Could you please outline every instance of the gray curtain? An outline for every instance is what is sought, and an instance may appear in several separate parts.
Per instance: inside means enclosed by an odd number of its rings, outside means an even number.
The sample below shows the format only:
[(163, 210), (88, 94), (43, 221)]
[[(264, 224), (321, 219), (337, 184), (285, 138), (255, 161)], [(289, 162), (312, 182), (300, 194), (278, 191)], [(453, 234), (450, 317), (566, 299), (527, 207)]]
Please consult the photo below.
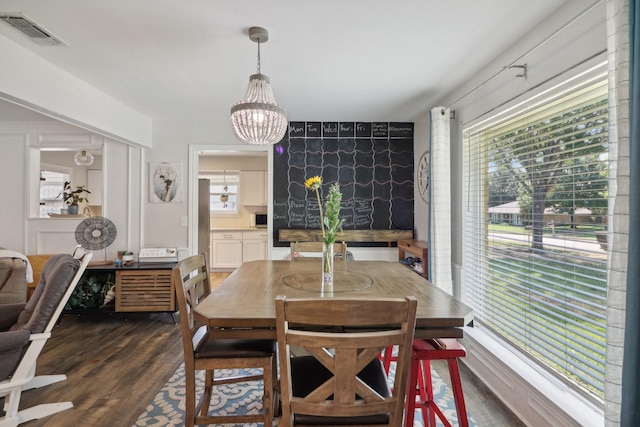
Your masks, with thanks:
[(640, 120), (638, 116), (640, 112), (640, 28), (640, 7), (638, 0), (631, 0), (629, 5), (630, 49), (629, 54), (630, 94), (630, 169), (629, 198), (629, 228), (626, 311), (623, 366), (622, 371), (621, 425), (625, 427), (640, 426), (640, 247)]

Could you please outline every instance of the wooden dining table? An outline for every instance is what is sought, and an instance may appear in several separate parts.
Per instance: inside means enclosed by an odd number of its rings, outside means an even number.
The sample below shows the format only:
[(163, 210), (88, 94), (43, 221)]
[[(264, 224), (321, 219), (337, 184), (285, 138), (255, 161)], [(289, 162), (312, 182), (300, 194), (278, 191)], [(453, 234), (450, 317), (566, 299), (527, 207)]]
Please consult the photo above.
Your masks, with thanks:
[(292, 261), (284, 260), (258, 260), (244, 263), (211, 292), (194, 310), (196, 319), (209, 326), (211, 333), (220, 338), (235, 338), (276, 339), (275, 297), (282, 295), (292, 298), (381, 298), (413, 296), (418, 300), (415, 338), (460, 338), (464, 335), (461, 327), (472, 324), (473, 312), (471, 308), (434, 285), (399, 262), (383, 261), (335, 261), (333, 287), (322, 286), (320, 258), (304, 258)]

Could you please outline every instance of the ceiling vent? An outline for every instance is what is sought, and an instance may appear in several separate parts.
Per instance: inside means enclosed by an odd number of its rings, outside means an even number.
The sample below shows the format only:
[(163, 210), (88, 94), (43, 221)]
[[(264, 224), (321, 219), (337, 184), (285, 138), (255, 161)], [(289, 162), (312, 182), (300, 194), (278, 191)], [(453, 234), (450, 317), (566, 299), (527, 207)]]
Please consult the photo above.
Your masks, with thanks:
[(68, 45), (60, 39), (54, 36), (50, 31), (46, 30), (29, 18), (22, 14), (14, 14), (0, 13), (0, 19), (29, 38), (36, 43), (42, 45)]

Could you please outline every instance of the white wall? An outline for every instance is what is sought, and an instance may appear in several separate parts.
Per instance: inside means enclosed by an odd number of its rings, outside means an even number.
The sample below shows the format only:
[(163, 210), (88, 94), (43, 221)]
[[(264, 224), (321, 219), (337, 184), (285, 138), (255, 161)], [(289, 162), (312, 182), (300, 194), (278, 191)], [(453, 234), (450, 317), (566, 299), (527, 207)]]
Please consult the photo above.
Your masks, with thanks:
[[(414, 185), (414, 238), (418, 240), (428, 240), (427, 222), (428, 214), (428, 205), (422, 198), (418, 190), (417, 185)], [(417, 166), (422, 154), (429, 149), (430, 139), (429, 119), (424, 118), (414, 123), (414, 166)], [(396, 253), (394, 260), (398, 257)], [(414, 177), (416, 172), (414, 168)]]
[[(188, 232), (188, 226), (183, 226), (182, 218), (189, 218), (189, 209), (188, 196), (191, 184), (188, 180), (189, 174), (189, 145), (205, 146), (213, 149), (217, 146), (237, 146), (242, 149), (243, 144), (237, 140), (233, 134), (230, 122), (226, 120), (220, 121), (165, 120), (154, 122), (154, 149), (147, 151), (144, 168), (148, 168), (148, 162), (163, 162), (167, 161), (182, 162), (183, 182), (183, 203), (143, 203), (143, 216), (145, 220), (143, 226), (143, 246), (174, 246), (180, 248), (188, 248), (189, 237)], [(143, 201), (148, 200), (148, 172), (142, 176), (144, 189)], [(197, 223), (192, 225), (197, 228)]]
[(3, 172), (4, 182), (2, 186), (4, 195), (0, 200), (0, 218), (2, 223), (0, 227), (0, 247), (23, 252), (25, 251), (25, 220), (27, 213), (27, 204), (25, 196), (27, 189), (27, 185), (25, 173), (25, 160), (27, 156), (26, 135), (22, 134), (0, 134), (0, 168)]
[(0, 69), (0, 98), (7, 100), (67, 123), (72, 124), (110, 138), (144, 146), (151, 147), (152, 123), (150, 119), (133, 109), (109, 96), (31, 52), (5, 37), (0, 37), (0, 50), (3, 60)]
[[(113, 244), (107, 248), (106, 259), (112, 260), (118, 250), (130, 249), (137, 250), (141, 239), (141, 211), (140, 207), (141, 193), (140, 165), (141, 149), (94, 134), (89, 134), (86, 130), (55, 121), (37, 122), (3, 122), (0, 126), (0, 148), (3, 154), (0, 158), (0, 169), (9, 179), (4, 188), (11, 188), (0, 201), (0, 216), (2, 223), (0, 230), (0, 246), (5, 247), (28, 254), (70, 252), (76, 244), (74, 232), (82, 219), (66, 219), (37, 218), (37, 213), (26, 219), (31, 206), (36, 213), (39, 193), (40, 146), (44, 143), (50, 148), (56, 140), (62, 146), (66, 143), (73, 147), (73, 141), (92, 141), (103, 148), (103, 194), (104, 204), (103, 215), (112, 221), (117, 229), (117, 236)], [(106, 256), (102, 250), (93, 255), (95, 260), (101, 260)], [(80, 185), (85, 184), (86, 176), (73, 181)]]

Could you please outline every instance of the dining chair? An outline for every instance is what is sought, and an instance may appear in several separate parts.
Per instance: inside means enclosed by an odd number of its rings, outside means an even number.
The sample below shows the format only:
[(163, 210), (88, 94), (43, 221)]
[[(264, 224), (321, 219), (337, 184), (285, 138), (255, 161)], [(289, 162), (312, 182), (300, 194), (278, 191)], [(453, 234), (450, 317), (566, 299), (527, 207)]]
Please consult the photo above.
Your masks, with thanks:
[[(296, 241), (290, 243), (290, 259), (294, 260), (299, 257), (299, 253), (322, 253), (323, 249), (323, 242), (300, 242)], [(343, 241), (341, 242), (337, 242), (333, 244), (334, 250), (334, 256), (343, 260), (347, 260), (347, 243)]]
[[(297, 299), (278, 296), (275, 301), (282, 402), (282, 417), (278, 426), (308, 425), (384, 425), (397, 427), (402, 424), (404, 403), (415, 323), (417, 301), (414, 297), (382, 299), (378, 298), (355, 299), (341, 298), (305, 298)], [(397, 369), (392, 389), (389, 385), (382, 363), (377, 356), (381, 350), (390, 345), (398, 345)], [(291, 347), (306, 350), (303, 355), (292, 357)]]
[[(274, 340), (256, 340), (218, 339), (213, 336), (215, 332), (208, 329), (207, 325), (200, 325), (194, 315), (194, 310), (200, 302), (211, 293), (208, 259), (204, 253), (181, 260), (172, 271), (172, 283), (175, 290), (179, 313), (184, 352), (186, 397), (185, 418), (185, 426), (190, 427), (200, 424), (238, 423), (248, 423), (263, 422), (265, 427), (272, 426), (275, 405), (277, 401), (276, 390), (277, 385), (276, 344)], [(220, 414), (209, 414), (209, 407), (215, 386), (256, 380), (263, 380), (263, 408), (261, 413), (255, 413), (236, 415)], [(216, 370), (245, 369), (258, 368), (262, 369), (262, 375), (251, 375), (215, 377)], [(196, 381), (195, 374), (197, 370), (205, 370), (205, 381), (203, 394), (196, 405)]]

